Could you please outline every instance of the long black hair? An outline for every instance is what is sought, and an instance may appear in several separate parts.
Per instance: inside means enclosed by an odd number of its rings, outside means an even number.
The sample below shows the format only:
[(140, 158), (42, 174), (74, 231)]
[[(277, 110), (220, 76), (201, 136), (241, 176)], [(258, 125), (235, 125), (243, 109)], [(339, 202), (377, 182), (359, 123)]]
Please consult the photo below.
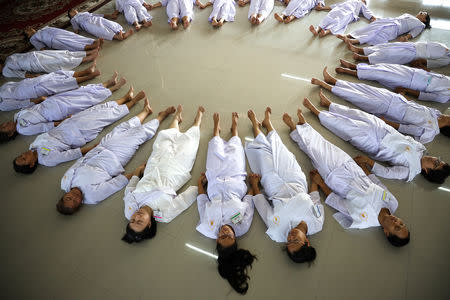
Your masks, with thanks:
[(250, 278), (247, 274), (247, 268), (252, 266), (253, 261), (258, 258), (251, 253), (247, 250), (243, 249), (238, 249), (236, 240), (233, 245), (225, 248), (218, 243), (217, 244), (216, 249), (218, 253), (218, 271), (222, 278), (226, 279), (236, 292), (242, 294), (246, 294), (249, 286), (247, 280)]
[(146, 226), (144, 230), (140, 232), (138, 232), (134, 231), (127, 223), (126, 231), (125, 235), (122, 238), (122, 240), (130, 244), (134, 242), (138, 243), (141, 242), (146, 239), (151, 239), (156, 235), (157, 229), (157, 223), (154, 217), (152, 215), (151, 217), (151, 225), (150, 227)]

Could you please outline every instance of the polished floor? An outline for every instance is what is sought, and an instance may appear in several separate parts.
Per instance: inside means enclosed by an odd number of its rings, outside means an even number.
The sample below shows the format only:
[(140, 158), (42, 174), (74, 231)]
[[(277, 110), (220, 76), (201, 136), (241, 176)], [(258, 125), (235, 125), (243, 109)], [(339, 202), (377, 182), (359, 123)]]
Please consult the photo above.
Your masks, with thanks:
[[(0, 218), (0, 299), (241, 299), (218, 274), (214, 258), (189, 248), (188, 244), (214, 254), (215, 243), (194, 230), (199, 218), (196, 203), (169, 224), (160, 224), (155, 239), (144, 243), (129, 245), (120, 240), (126, 223), (123, 213), (123, 189), (96, 206), (84, 207), (74, 216), (63, 216), (56, 212), (55, 204), (61, 196), (60, 179), (71, 162), (52, 168), (40, 167), (30, 176), (15, 173), (12, 168), (12, 158), (26, 149), (34, 138), (18, 136), (14, 141), (0, 145), (0, 178), (2, 194)], [(340, 57), (351, 60), (351, 55), (335, 36), (315, 40), (307, 29), (310, 24), (317, 24), (327, 13), (315, 12), (288, 25), (278, 24), (272, 15), (258, 27), (252, 27), (246, 18), (248, 7), (238, 8), (235, 22), (226, 24), (219, 30), (213, 29), (207, 21), (211, 7), (201, 11), (195, 8), (195, 19), (190, 29), (173, 32), (168, 27), (164, 7), (152, 11), (154, 25), (137, 33), (124, 42), (106, 42), (98, 60), (101, 77), (93, 82), (107, 79), (115, 69), (138, 91), (142, 89), (150, 96), (152, 106), (156, 112), (169, 105), (183, 104), (185, 110), (182, 131), (190, 126), (198, 104), (206, 107), (200, 146), (189, 184), (195, 185), (200, 172), (204, 171), (208, 141), (212, 136), (212, 113), (221, 112), (223, 138), (230, 138), (231, 112), (236, 111), (240, 114), (239, 134), (242, 140), (251, 134), (251, 125), (245, 114), (250, 107), (261, 117), (266, 106), (272, 106), (275, 127), (306, 173), (312, 169), (310, 161), (291, 141), (281, 117), (284, 112), (294, 113), (304, 97), (309, 97), (313, 103), (318, 104), (318, 88), (308, 83), (311, 77), (321, 77), (322, 68), (329, 65), (332, 75)], [(450, 179), (442, 185), (447, 191), (427, 182), (420, 175), (411, 183), (382, 180), (399, 201), (398, 215), (406, 221), (411, 231), (411, 243), (399, 250), (388, 243), (379, 228), (364, 230), (345, 230), (332, 218), (333, 210), (327, 206), (324, 230), (310, 238), (318, 253), (316, 261), (310, 266), (293, 264), (282, 250), (282, 245), (274, 243), (265, 233), (265, 226), (256, 212), (250, 231), (238, 241), (241, 246), (259, 256), (251, 271), (247, 299), (450, 299), (450, 263), (449, 258), (450, 236)], [(417, 40), (440, 41), (450, 45), (450, 8), (442, 6), (447, 0), (426, 1), (410, 0), (387, 1), (372, 0), (368, 3), (376, 16), (388, 17), (425, 10), (431, 12), (433, 29), (425, 31)], [(322, 127), (310, 112), (304, 114), (308, 122), (328, 139), (353, 156), (361, 153)], [(449, 140), (442, 135), (426, 146), (430, 153), (450, 162)], [(153, 140), (140, 148), (125, 170), (130, 171), (147, 159), (151, 152)], [(448, 104), (425, 103), (449, 114)], [(364, 26), (368, 22), (364, 19), (349, 26), (348, 31)], [(128, 89), (128, 84), (110, 98), (115, 100)], [(0, 113), (0, 121), (12, 119), (12, 113)], [(140, 111), (141, 104), (133, 108), (128, 118)], [(113, 11), (113, 2), (98, 11)], [(450, 76), (450, 66), (437, 70)], [(327, 93), (337, 103), (346, 104), (343, 100)], [(274, 12), (281, 12), (283, 8), (277, 1)], [(105, 129), (96, 141), (112, 129), (113, 125)], [(118, 21), (128, 28), (122, 15)], [(168, 128), (169, 121), (165, 121), (160, 128)], [(342, 79), (355, 80), (341, 74)], [(438, 4), (430, 7), (423, 2)]]

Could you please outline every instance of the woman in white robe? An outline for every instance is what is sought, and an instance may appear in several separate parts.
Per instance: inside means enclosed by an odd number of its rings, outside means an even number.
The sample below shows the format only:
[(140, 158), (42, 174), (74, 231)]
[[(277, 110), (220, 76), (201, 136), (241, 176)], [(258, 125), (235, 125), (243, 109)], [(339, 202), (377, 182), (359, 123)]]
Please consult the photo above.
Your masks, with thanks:
[(322, 125), (344, 140), (350, 143), (361, 151), (365, 152), (372, 158), (379, 161), (386, 162), (390, 165), (385, 167), (366, 157), (356, 157), (355, 160), (360, 165), (366, 162), (371, 163), (367, 167), (376, 175), (385, 178), (403, 180), (410, 182), (420, 173), (428, 180), (435, 183), (443, 183), (445, 179), (450, 173), (450, 166), (436, 157), (425, 155), (426, 148), (420, 143), (411, 138), (403, 135), (377, 117), (357, 109), (352, 109), (345, 106), (333, 103), (323, 95), (321, 95), (320, 105), (329, 109), (329, 111), (320, 111), (311, 103), (307, 101), (307, 108), (311, 110), (319, 119)]
[(36, 31), (33, 27), (27, 27), (24, 31), (33, 46), (38, 50), (52, 49), (57, 50), (82, 51), (87, 51), (96, 49), (100, 47), (102, 43), (102, 41), (98, 39), (96, 40), (79, 35), (70, 31), (58, 28), (46, 26)]
[(178, 29), (178, 22), (182, 22), (184, 29), (188, 28), (193, 19), (193, 10), (194, 4), (200, 7), (202, 4), (197, 0), (163, 0), (153, 5), (149, 4), (149, 9), (166, 6), (166, 11), (168, 18), (168, 22), (172, 30)]
[(348, 74), (364, 80), (373, 80), (378, 82), (383, 85), (400, 93), (407, 94), (416, 97), (420, 100), (425, 101), (431, 101), (445, 103), (450, 100), (450, 77), (444, 75), (402, 65), (392, 64), (380, 64), (370, 65), (363, 63), (356, 65), (340, 59), (342, 67), (335, 68), (337, 73)]
[(239, 6), (243, 7), (244, 6), (249, 3), (250, 3), (250, 5), (248, 13), (248, 18), (252, 25), (258, 25), (262, 23), (272, 11), (274, 6), (274, 0), (239, 0), (238, 2)]
[(429, 71), (434, 68), (444, 67), (450, 64), (450, 52), (446, 45), (438, 42), (399, 42), (378, 44), (378, 45), (361, 48), (353, 46), (349, 41), (348, 44), (348, 49), (354, 52), (353, 57), (355, 60), (367, 62), (371, 64), (385, 63), (392, 64), (409, 64), (413, 67), (420, 68)]
[(254, 140), (246, 142), (245, 148), (250, 167), (253, 172), (261, 175), (261, 184), (267, 197), (272, 202), (273, 207), (269, 204), (264, 195), (260, 193), (257, 185), (252, 185), (255, 194), (253, 201), (261, 217), (268, 228), (266, 234), (273, 240), (280, 243), (287, 242), (287, 255), (295, 262), (299, 263), (314, 260), (316, 255), (315, 249), (311, 246), (306, 234), (311, 235), (321, 231), (324, 220), (324, 211), (316, 186), (312, 186), (308, 195), (308, 189), (305, 176), (294, 155), (287, 149), (274, 129), (270, 120), (271, 110), (268, 106), (265, 112), (265, 118), (261, 124), (269, 131), (266, 137), (259, 128), (260, 124), (252, 110), (247, 113), (253, 125)]
[[(403, 95), (395, 93), (383, 88), (378, 88), (361, 83), (355, 83), (336, 79), (329, 75), (325, 68), (323, 73), (326, 82), (313, 78), (311, 82), (322, 87), (367, 112), (375, 115), (381, 118), (387, 123), (402, 133), (410, 135), (422, 144), (431, 142), (437, 134), (441, 133), (450, 137), (450, 115), (441, 114), (441, 112), (433, 108), (419, 104), (413, 101), (408, 101)], [(322, 98), (322, 91), (320, 95)]]
[(376, 19), (366, 5), (366, 0), (347, 0), (347, 1), (334, 4), (330, 6), (318, 6), (315, 10), (330, 10), (326, 17), (320, 22), (318, 27), (316, 29), (312, 24), (308, 29), (316, 36), (323, 37), (331, 33), (331, 34), (335, 35), (344, 33), (349, 23), (359, 20), (359, 15), (362, 14), (365, 18), (371, 22), (375, 21)]
[[(33, 135), (46, 132), (58, 125), (66, 118), (73, 114), (77, 113), (101, 102), (110, 96), (112, 92), (120, 88), (126, 81), (122, 78), (118, 83), (115, 74), (113, 78), (101, 84), (92, 84), (51, 96), (40, 103), (28, 108), (23, 109), (14, 115), (14, 120), (0, 124), (1, 141), (6, 141), (15, 138), (16, 134), (29, 135)], [(3, 135), (8, 138), (4, 139)]]
[(18, 172), (29, 174), (34, 172), (39, 164), (50, 167), (55, 166), (61, 163), (77, 159), (96, 146), (83, 146), (96, 138), (103, 128), (124, 117), (129, 113), (129, 109), (135, 105), (138, 101), (144, 99), (146, 93), (140, 92), (135, 98), (132, 87), (123, 97), (117, 100), (99, 104), (82, 111), (61, 122), (61, 124), (45, 133), (39, 135), (30, 145), (29, 150), (16, 157), (14, 161), (14, 169)]
[(426, 12), (420, 12), (415, 16), (408, 14), (404, 14), (398, 17), (378, 19), (365, 27), (359, 29), (345, 36), (343, 35), (338, 35), (339, 38), (346, 42), (348, 41), (352, 44), (364, 44), (375, 45), (388, 42), (395, 39), (400, 36), (399, 41), (404, 42), (416, 37), (425, 29), (431, 28), (430, 23), (430, 15)]
[(124, 33), (123, 28), (119, 23), (112, 21), (107, 19), (117, 19), (117, 14), (105, 15), (107, 14), (94, 14), (87, 12), (82, 12), (80, 13), (73, 8), (69, 10), (68, 15), (73, 29), (76, 34), (81, 29), (85, 31), (94, 36), (108, 40), (113, 40), (113, 39), (121, 41), (127, 38), (133, 34), (133, 30), (131, 29)]
[(146, 27), (150, 27), (152, 24), (151, 19), (152, 21), (152, 17), (147, 11), (149, 5), (143, 0), (116, 0), (115, 4), (116, 6), (116, 13), (123, 13), (128, 24), (133, 25), (136, 30), (140, 30), (142, 26)]
[[(395, 198), (378, 179), (376, 176), (358, 166), (354, 160), (346, 153), (326, 140), (306, 122), (299, 108), (297, 113), (299, 120), (296, 126), (287, 112), (283, 116), (283, 120), (291, 131), (290, 135), (304, 153), (309, 156), (313, 165), (317, 170), (317, 174), (313, 179), (327, 196), (325, 203), (338, 210), (333, 216), (344, 228), (350, 228), (359, 229), (382, 226), (387, 239), (395, 246), (405, 246), (409, 241), (409, 231), (403, 221), (392, 214), (397, 210), (398, 203)], [(309, 101), (305, 98), (305, 107)]]
[(140, 145), (151, 139), (159, 128), (160, 120), (165, 118), (161, 114), (156, 118), (148, 122), (144, 123), (145, 119), (153, 112), (146, 97), (143, 110), (136, 116), (120, 124), (104, 137), (103, 137), (98, 145), (76, 161), (65, 173), (61, 181), (61, 188), (65, 193), (57, 203), (56, 208), (61, 214), (70, 215), (78, 211), (82, 204), (89, 204), (94, 205), (101, 202), (127, 185), (133, 174), (142, 169), (140, 165), (133, 173), (125, 173), (124, 168), (134, 155)]
[(286, 7), (281, 14), (276, 13), (274, 15), (275, 19), (281, 23), (285, 23), (285, 24), (289, 23), (295, 19), (301, 18), (312, 11), (313, 9), (318, 10), (322, 10), (320, 9), (326, 6), (323, 0), (285, 0), (281, 1), (286, 5)]
[(19, 78), (34, 77), (40, 75), (39, 73), (49, 73), (61, 70), (72, 70), (81, 64), (81, 63), (93, 61), (98, 57), (98, 50), (87, 51), (78, 51), (74, 52), (66, 50), (44, 50), (42, 51), (33, 51), (25, 53), (19, 53), (13, 54), (7, 57), (4, 63), (0, 65), (1, 71), (4, 77), (15, 77)]
[(236, 11), (236, 7), (235, 9), (236, 4), (234, 0), (211, 0), (204, 4), (200, 3), (199, 6), (202, 9), (212, 5), (213, 7), (212, 11), (207, 21), (211, 22), (213, 27), (220, 27), (226, 22), (233, 22), (235, 17)]
[(11, 81), (4, 84), (0, 87), (0, 111), (6, 111), (26, 108), (41, 102), (48, 96), (78, 88), (80, 83), (97, 77), (100, 73), (94, 65), (84, 70), (75, 72), (73, 71), (58, 71), (32, 78), (29, 78), (16, 82)]

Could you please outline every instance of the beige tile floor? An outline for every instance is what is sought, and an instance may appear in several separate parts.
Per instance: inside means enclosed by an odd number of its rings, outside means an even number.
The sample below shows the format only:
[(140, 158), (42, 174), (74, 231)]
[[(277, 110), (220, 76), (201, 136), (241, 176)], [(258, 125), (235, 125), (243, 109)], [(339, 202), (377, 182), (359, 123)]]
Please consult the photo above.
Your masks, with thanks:
[[(187, 248), (186, 242), (213, 253), (215, 242), (195, 232), (198, 217), (196, 203), (171, 223), (159, 225), (159, 234), (151, 241), (137, 245), (128, 245), (120, 241), (126, 223), (123, 214), (123, 191), (118, 192), (96, 207), (84, 207), (76, 216), (66, 217), (55, 212), (55, 203), (62, 194), (59, 188), (60, 178), (71, 163), (52, 168), (41, 167), (31, 176), (16, 174), (12, 168), (12, 159), (27, 148), (33, 137), (19, 137), (14, 141), (0, 146), (0, 180), (2, 188), (2, 199), (0, 217), (0, 298), (5, 299), (145, 299), (236, 299), (240, 298), (217, 273), (215, 259)], [(165, 10), (160, 8), (152, 12), (154, 19), (152, 28), (144, 29), (124, 42), (107, 42), (97, 62), (102, 74), (96, 82), (106, 79), (116, 69), (138, 90), (143, 89), (150, 97), (155, 112), (169, 105), (183, 104), (185, 109), (183, 129), (188, 128), (198, 105), (204, 105), (207, 111), (202, 128), (201, 144), (189, 184), (194, 184), (204, 168), (208, 141), (212, 135), (212, 112), (221, 112), (223, 136), (228, 139), (231, 111), (240, 113), (240, 137), (251, 136), (251, 128), (245, 112), (252, 107), (260, 117), (268, 104), (273, 108), (273, 121), (287, 147), (294, 153), (305, 173), (312, 169), (309, 159), (293, 144), (281, 119), (283, 112), (294, 113), (305, 95), (318, 104), (318, 89), (307, 82), (312, 76), (319, 77), (324, 66), (337, 67), (337, 58), (351, 59), (351, 55), (336, 38), (313, 39), (306, 27), (318, 23), (326, 12), (313, 12), (308, 16), (289, 25), (279, 25), (272, 16), (259, 27), (251, 27), (246, 18), (249, 6), (237, 9), (236, 21), (214, 31), (206, 21), (211, 9), (195, 10), (195, 20), (190, 29), (171, 32), (166, 22)], [(264, 233), (264, 224), (256, 213), (249, 233), (239, 240), (240, 245), (256, 254), (258, 259), (250, 273), (250, 288), (245, 298), (253, 299), (450, 299), (450, 263), (448, 258), (450, 242), (450, 224), (448, 217), (450, 206), (450, 194), (418, 177), (411, 183), (382, 180), (399, 200), (398, 215), (408, 222), (412, 234), (410, 245), (400, 249), (390, 247), (379, 228), (356, 231), (344, 231), (332, 218), (333, 210), (326, 206), (326, 221), (322, 232), (310, 237), (319, 254), (311, 267), (292, 264), (282, 250), (282, 246), (274, 243)], [(431, 12), (435, 28), (426, 31), (417, 39), (440, 41), (450, 45), (450, 12), (448, 8), (422, 5), (419, 0), (402, 0), (394, 1), (372, 0), (369, 4), (375, 15), (387, 17), (427, 10)], [(305, 113), (306, 118), (320, 133), (353, 156), (360, 153), (322, 127), (310, 113)], [(450, 161), (449, 140), (441, 135), (427, 146), (430, 152)], [(141, 147), (126, 169), (130, 171), (147, 159), (152, 149), (152, 140)], [(427, 104), (449, 114), (448, 104)], [(0, 121), (11, 119), (14, 113), (0, 113)], [(349, 31), (368, 23), (362, 20), (349, 26)], [(115, 100), (126, 91), (125, 87), (111, 97)], [(114, 5), (110, 2), (101, 12), (112, 11)], [(285, 78), (282, 73), (298, 77), (305, 80)], [(273, 12), (281, 12), (283, 8), (278, 2)], [(99, 137), (97, 141), (114, 127), (110, 125)], [(450, 67), (438, 70), (450, 76)], [(343, 100), (331, 95), (334, 101), (345, 104)], [(134, 107), (130, 116), (138, 112), (141, 107)], [(442, 185), (450, 189), (450, 179)], [(122, 15), (118, 21), (127, 27)], [(160, 126), (167, 129), (167, 121)], [(338, 77), (353, 80), (347, 76)]]

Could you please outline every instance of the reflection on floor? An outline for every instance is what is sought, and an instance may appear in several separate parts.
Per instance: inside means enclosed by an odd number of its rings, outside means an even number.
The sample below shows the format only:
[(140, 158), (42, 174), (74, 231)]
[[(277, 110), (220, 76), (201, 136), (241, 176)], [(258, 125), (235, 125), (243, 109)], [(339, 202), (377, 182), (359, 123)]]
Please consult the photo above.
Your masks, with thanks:
[[(126, 223), (123, 214), (123, 190), (94, 207), (83, 207), (77, 215), (70, 217), (59, 215), (54, 208), (61, 195), (60, 178), (72, 163), (66, 163), (54, 168), (41, 167), (31, 176), (16, 174), (11, 167), (13, 158), (27, 148), (34, 137), (17, 137), (14, 141), (0, 146), (1, 156), (2, 207), (0, 221), (1, 246), (0, 251), (2, 276), (0, 292), (4, 299), (100, 299), (146, 298), (171, 299), (236, 299), (240, 298), (218, 274), (215, 259), (215, 242), (200, 235), (195, 229), (198, 219), (196, 203), (171, 223), (159, 225), (157, 237), (143, 244), (128, 245), (120, 241)], [(221, 112), (224, 139), (230, 137), (226, 129), (231, 125), (231, 111), (240, 113), (239, 128), (241, 140), (251, 135), (251, 125), (245, 114), (250, 107), (261, 117), (266, 106), (272, 106), (274, 126), (287, 146), (296, 156), (306, 174), (312, 169), (310, 161), (291, 141), (281, 118), (284, 112), (294, 113), (305, 96), (315, 104), (319, 102), (318, 89), (308, 82), (311, 77), (321, 77), (322, 68), (327, 65), (332, 75), (340, 57), (352, 61), (351, 54), (337, 38), (314, 39), (308, 30), (309, 24), (317, 24), (327, 13), (315, 12), (288, 25), (278, 23), (272, 15), (258, 27), (252, 27), (247, 20), (248, 7), (238, 8), (235, 22), (226, 24), (219, 30), (213, 29), (207, 21), (211, 8), (195, 9), (195, 19), (190, 29), (173, 32), (169, 29), (165, 8), (153, 9), (153, 27), (142, 30), (124, 42), (106, 42), (97, 62), (102, 74), (95, 82), (106, 79), (116, 69), (134, 85), (135, 91), (143, 90), (150, 96), (154, 111), (180, 103), (185, 107), (185, 123), (181, 124), (181, 129), (187, 129), (198, 105), (204, 105), (207, 111), (204, 120), (200, 147), (189, 185), (195, 185), (199, 175), (205, 168), (207, 144), (212, 135), (212, 113)], [(271, 241), (265, 233), (265, 226), (256, 213), (249, 233), (239, 239), (240, 246), (256, 254), (258, 259), (250, 273), (250, 289), (245, 297), (249, 299), (424, 299), (450, 299), (448, 283), (450, 264), (448, 257), (450, 242), (449, 201), (450, 180), (443, 184), (441, 189), (418, 176), (412, 183), (381, 180), (399, 200), (398, 215), (406, 221), (411, 230), (411, 242), (407, 247), (396, 249), (388, 244), (379, 228), (344, 231), (332, 217), (333, 209), (325, 207), (326, 220), (323, 231), (310, 238), (319, 255), (311, 266), (292, 264), (280, 245)], [(368, 3), (376, 16), (397, 16), (405, 12), (413, 13), (429, 9), (432, 17), (447, 21), (450, 15), (448, 8), (422, 5), (420, 1), (394, 1), (372, 0)], [(328, 139), (353, 156), (361, 153), (329, 132), (309, 112), (304, 114), (308, 122)], [(421, 34), (417, 39), (439, 41), (450, 45), (449, 27), (433, 22), (434, 28)], [(449, 139), (440, 135), (427, 146), (428, 151), (450, 162)], [(125, 169), (132, 170), (147, 159), (151, 151), (153, 140), (141, 147)], [(448, 104), (425, 103), (449, 114)], [(364, 19), (349, 26), (348, 31), (361, 27), (368, 22)], [(14, 113), (0, 113), (0, 121), (11, 119)], [(98, 12), (111, 12), (114, 6), (111, 2)], [(106, 128), (92, 144), (113, 129), (113, 125)], [(327, 93), (336, 103), (347, 104), (343, 100)], [(142, 109), (140, 104), (133, 108), (129, 117)], [(284, 9), (277, 1), (274, 11), (279, 13)], [(450, 66), (438, 71), (450, 76)], [(356, 81), (348, 76), (339, 74), (338, 78)], [(122, 15), (117, 21), (128, 28)], [(165, 120), (160, 129), (167, 128), (169, 122)], [(120, 91), (110, 99), (118, 99)]]

